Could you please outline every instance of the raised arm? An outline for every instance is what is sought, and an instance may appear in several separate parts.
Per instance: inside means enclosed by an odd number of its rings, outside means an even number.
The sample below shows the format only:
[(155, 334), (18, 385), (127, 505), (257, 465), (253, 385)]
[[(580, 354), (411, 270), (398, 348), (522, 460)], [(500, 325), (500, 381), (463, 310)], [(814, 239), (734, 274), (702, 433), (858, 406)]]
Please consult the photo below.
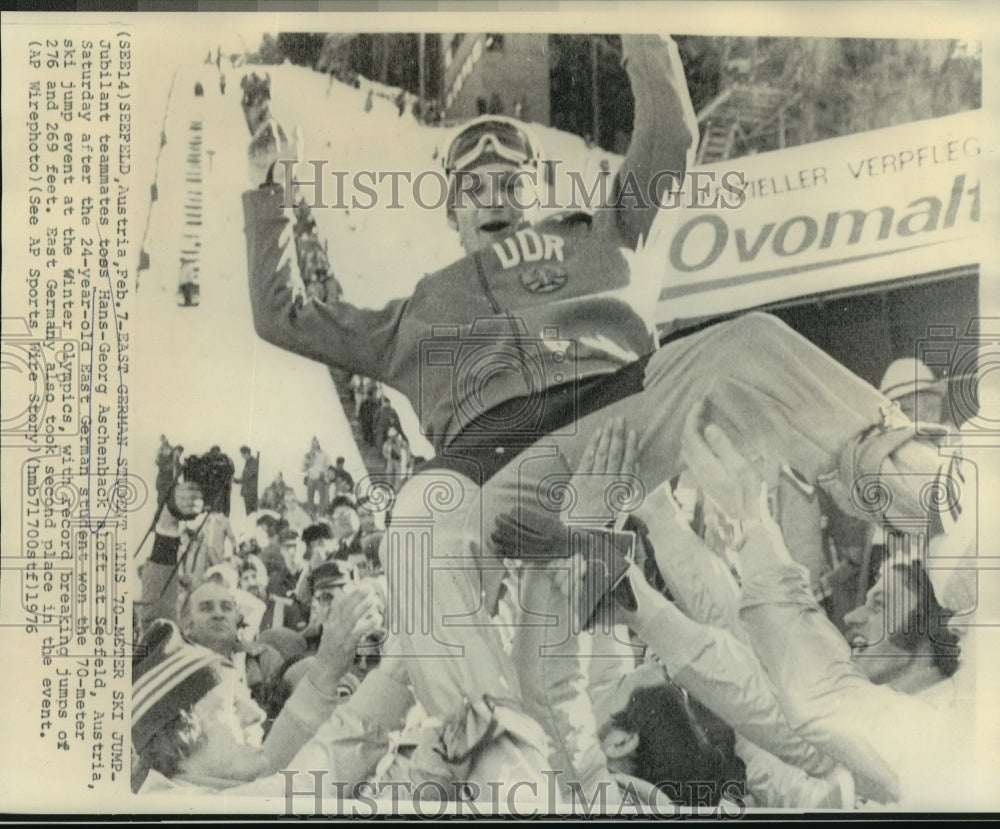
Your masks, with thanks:
[[(262, 747), (269, 764), (263, 773), (271, 773), (284, 768), (330, 717), (341, 702), (336, 687), (352, 665), (358, 644), (375, 629), (371, 598), (366, 595), (356, 593), (343, 595), (331, 605), (323, 622), (323, 632), (316, 660), (284, 706)], [(367, 697), (362, 700), (371, 703), (377, 698), (392, 702), (399, 698), (403, 707), (399, 716), (405, 714), (411, 700), (408, 690), (382, 670), (376, 677), (374, 671), (366, 677), (364, 687)], [(386, 693), (379, 695), (372, 688), (382, 688)], [(385, 711), (376, 706), (374, 712)], [(358, 708), (356, 703), (347, 710)]]
[(668, 481), (645, 497), (635, 514), (647, 524), (654, 547), (656, 565), (677, 605), (687, 616), (698, 622), (727, 630), (743, 643), (748, 644), (747, 636), (739, 621), (740, 590), (729, 570), (719, 557), (713, 553), (688, 525), (671, 491)]
[(741, 735), (783, 760), (814, 775), (828, 774), (834, 766), (830, 761), (793, 731), (786, 720), (771, 682), (751, 650), (727, 631), (695, 622), (646, 583), (637, 567), (633, 566), (629, 579), (638, 602), (636, 613), (627, 613), (619, 606), (618, 611), (660, 660), (670, 677), (728, 723)]
[(921, 796), (920, 789), (931, 779), (926, 772), (939, 769), (938, 763), (925, 763), (921, 752), (931, 746), (943, 758), (940, 722), (932, 707), (919, 699), (870, 682), (851, 659), (851, 648), (818, 605), (809, 588), (807, 570), (793, 560), (769, 511), (767, 487), (759, 475), (718, 426), (708, 425), (702, 436), (685, 432), (686, 455), (701, 480), (730, 478), (735, 516), (747, 530), (740, 554), (743, 578), (740, 616), (756, 653), (773, 682), (784, 713), (796, 733), (845, 766), (855, 777), (860, 792), (883, 803)]
[(288, 351), (379, 380), (383, 378), (392, 356), (400, 320), (406, 306), (406, 300), (394, 300), (380, 310), (361, 309), (346, 302), (325, 302), (307, 297), (297, 263), (293, 225), (287, 211), (282, 208), (283, 192), (278, 184), (269, 184), (243, 194), (250, 295), (255, 329), (263, 339)]
[[(791, 730), (784, 717), (771, 684), (751, 649), (728, 631), (693, 621), (647, 583), (637, 565), (632, 563), (627, 576), (635, 601), (635, 610), (616, 606), (616, 620), (630, 626), (659, 658), (669, 675), (740, 733), (790, 763), (816, 774), (825, 774), (833, 765)], [(620, 484), (634, 476), (639, 436), (619, 418), (594, 431), (570, 483), (582, 513), (596, 516), (607, 510), (608, 474), (617, 475)], [(663, 561), (690, 605), (707, 617), (725, 619), (739, 627), (733, 616), (733, 600), (724, 581), (698, 564), (698, 554), (707, 559), (713, 556), (707, 549), (697, 549)], [(673, 506), (664, 499), (669, 490), (658, 489), (646, 497), (638, 513), (648, 524), (659, 561), (659, 549), (687, 537), (678, 525)], [(687, 584), (687, 579), (711, 581), (705, 588)], [(713, 591), (720, 583), (723, 589), (717, 597)]]
[(166, 502), (157, 517), (153, 547), (149, 559), (143, 564), (141, 575), (140, 620), (144, 628), (157, 618), (177, 620), (180, 591), (180, 583), (178, 577), (178, 555), (180, 546), (181, 520), (193, 518), (201, 512), (204, 505), (201, 491), (195, 486), (181, 479), (168, 492)]
[[(679, 190), (698, 136), (697, 126), (676, 44), (657, 35), (622, 35), (623, 62), (631, 83), (635, 104), (632, 138), (623, 164), (618, 173), (612, 197), (613, 209), (600, 211), (597, 222), (610, 222), (625, 246), (634, 249), (640, 237), (647, 237), (657, 211), (657, 204), (671, 204), (671, 192)], [(655, 200), (650, 199), (651, 184)]]

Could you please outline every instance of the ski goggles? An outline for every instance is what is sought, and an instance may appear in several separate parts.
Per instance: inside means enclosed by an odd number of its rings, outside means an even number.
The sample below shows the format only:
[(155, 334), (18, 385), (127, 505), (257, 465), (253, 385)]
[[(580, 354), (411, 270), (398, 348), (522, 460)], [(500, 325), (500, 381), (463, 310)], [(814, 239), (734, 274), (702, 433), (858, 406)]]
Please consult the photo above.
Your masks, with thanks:
[(452, 141), (445, 160), (445, 169), (447, 174), (466, 169), (483, 156), (492, 154), (521, 166), (527, 164), (537, 166), (539, 159), (539, 152), (531, 138), (525, 130), (515, 122), (492, 117), (470, 123)]

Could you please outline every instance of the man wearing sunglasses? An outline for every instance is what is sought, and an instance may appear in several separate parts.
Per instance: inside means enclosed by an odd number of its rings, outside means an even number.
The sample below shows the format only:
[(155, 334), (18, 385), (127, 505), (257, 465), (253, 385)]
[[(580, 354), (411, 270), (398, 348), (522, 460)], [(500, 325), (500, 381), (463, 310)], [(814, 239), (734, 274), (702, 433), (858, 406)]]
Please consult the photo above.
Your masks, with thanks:
[[(488, 115), (458, 131), (445, 158), (450, 179), (447, 221), (458, 234), (467, 257), (421, 279), (413, 295), (374, 311), (308, 297), (293, 269), (292, 240), (316, 227), (301, 202), (294, 223), (281, 212), (282, 187), (272, 182), (245, 194), (251, 299), (256, 330), (263, 339), (296, 353), (393, 386), (409, 398), (438, 456), (399, 491), (382, 553), (403, 653), (414, 657), (411, 680), (427, 712), (444, 720), (458, 716), (471, 701), (487, 699), (497, 722), (502, 707), (518, 707), (521, 679), (534, 665), (513, 665), (493, 624), (507, 571), (490, 543), (498, 516), (529, 497), (555, 513), (561, 509), (550, 497), (578, 466), (597, 424), (624, 414), (643, 429), (641, 483), (647, 492), (682, 471), (681, 430), (688, 411), (707, 398), (704, 415), (734, 429), (755, 457), (777, 448), (804, 481), (824, 484), (841, 506), (852, 507), (851, 488), (862, 473), (881, 471), (887, 459), (904, 469), (937, 467), (914, 446), (912, 423), (893, 424), (883, 413), (887, 400), (774, 318), (756, 313), (685, 337), (657, 350), (652, 317), (666, 273), (653, 220), (681, 186), (697, 130), (676, 46), (656, 35), (622, 36), (622, 54), (635, 99), (634, 130), (607, 207), (550, 217), (533, 224), (530, 187), (541, 181), (541, 150), (526, 124)], [(601, 772), (573, 765), (597, 737), (563, 718), (546, 727), (561, 758), (520, 743), (521, 767), (565, 769), (565, 778), (595, 781)], [(469, 733), (467, 751), (473, 753), (477, 733)], [(917, 502), (912, 493), (901, 491), (898, 499)]]

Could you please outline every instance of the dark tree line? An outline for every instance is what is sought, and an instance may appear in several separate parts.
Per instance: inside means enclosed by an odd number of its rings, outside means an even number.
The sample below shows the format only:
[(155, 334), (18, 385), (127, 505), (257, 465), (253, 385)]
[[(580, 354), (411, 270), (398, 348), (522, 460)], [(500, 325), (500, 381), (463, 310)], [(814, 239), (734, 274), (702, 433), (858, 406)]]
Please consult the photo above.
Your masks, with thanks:
[[(759, 38), (680, 36), (676, 37), (695, 111), (701, 111), (727, 90), (735, 87), (779, 90), (788, 102), (780, 117), (740, 133), (732, 154), (738, 156), (979, 108), (981, 104), (982, 71), (978, 45), (948, 40), (907, 40), (836, 38)], [(623, 151), (631, 131), (634, 105), (627, 76), (620, 64), (620, 37), (595, 35), (553, 35), (549, 37), (551, 101), (549, 124), (589, 138), (607, 150)], [(329, 72), (335, 67), (417, 94), (420, 86), (419, 38), (415, 33), (329, 35), (310, 33), (283, 33), (275, 37), (266, 35), (252, 61), (275, 64), (287, 60)], [(444, 72), (440, 35), (424, 35), (424, 92), (431, 100), (440, 94)]]

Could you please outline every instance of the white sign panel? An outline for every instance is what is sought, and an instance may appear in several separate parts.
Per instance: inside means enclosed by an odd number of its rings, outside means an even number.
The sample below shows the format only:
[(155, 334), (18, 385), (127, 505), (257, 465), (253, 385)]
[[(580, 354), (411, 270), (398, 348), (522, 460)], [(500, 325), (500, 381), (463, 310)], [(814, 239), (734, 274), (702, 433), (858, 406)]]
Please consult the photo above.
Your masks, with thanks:
[(694, 172), (686, 186), (703, 190), (697, 200), (689, 196), (686, 209), (669, 214), (671, 229), (667, 272), (656, 321), (723, 313), (783, 300), (972, 264), (981, 227), (981, 114), (973, 111), (706, 166)]

